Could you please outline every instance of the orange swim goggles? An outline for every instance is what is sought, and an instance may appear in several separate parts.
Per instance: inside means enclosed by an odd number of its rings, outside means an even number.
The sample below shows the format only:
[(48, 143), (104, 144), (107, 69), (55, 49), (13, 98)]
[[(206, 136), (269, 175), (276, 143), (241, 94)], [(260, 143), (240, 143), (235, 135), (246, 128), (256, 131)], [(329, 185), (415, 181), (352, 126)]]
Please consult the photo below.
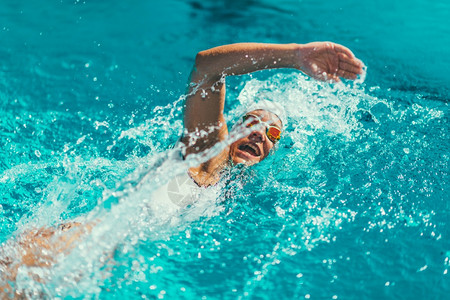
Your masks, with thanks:
[(247, 114), (243, 116), (243, 122), (246, 126), (248, 128), (259, 124), (263, 124), (266, 128), (266, 135), (271, 142), (275, 144), (275, 143), (279, 141), (281, 137), (281, 130), (278, 126), (271, 125), (261, 120), (259, 116), (251, 114)]

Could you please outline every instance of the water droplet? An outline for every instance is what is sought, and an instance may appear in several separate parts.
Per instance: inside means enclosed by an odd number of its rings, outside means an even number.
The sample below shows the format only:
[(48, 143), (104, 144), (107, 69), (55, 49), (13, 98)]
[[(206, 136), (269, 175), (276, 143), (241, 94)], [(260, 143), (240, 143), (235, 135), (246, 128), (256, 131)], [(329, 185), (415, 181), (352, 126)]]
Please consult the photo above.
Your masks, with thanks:
[(424, 266), (417, 270), (417, 272), (421, 272), (427, 269), (428, 267), (429, 266), (425, 265)]
[(77, 140), (76, 144), (80, 144), (81, 143), (85, 140), (86, 136), (87, 135), (85, 135), (81, 137)]

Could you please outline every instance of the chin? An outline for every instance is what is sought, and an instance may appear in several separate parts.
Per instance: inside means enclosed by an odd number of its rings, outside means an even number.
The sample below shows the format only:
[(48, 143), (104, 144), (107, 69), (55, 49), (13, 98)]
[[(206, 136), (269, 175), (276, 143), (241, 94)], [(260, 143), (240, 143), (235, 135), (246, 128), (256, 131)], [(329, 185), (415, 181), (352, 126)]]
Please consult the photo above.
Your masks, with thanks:
[(244, 164), (248, 166), (251, 166), (256, 164), (260, 162), (260, 158), (258, 157), (252, 158), (254, 157), (249, 157), (243, 153), (238, 149), (238, 143), (234, 143), (230, 148), (230, 152), (229, 157), (233, 164)]

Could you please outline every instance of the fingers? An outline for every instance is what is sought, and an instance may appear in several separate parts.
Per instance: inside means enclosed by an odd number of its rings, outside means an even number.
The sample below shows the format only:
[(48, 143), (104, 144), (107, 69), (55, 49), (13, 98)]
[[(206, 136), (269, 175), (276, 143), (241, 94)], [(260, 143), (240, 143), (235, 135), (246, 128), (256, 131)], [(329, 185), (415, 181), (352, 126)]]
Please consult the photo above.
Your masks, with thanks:
[(338, 44), (334, 44), (334, 50), (341, 54), (344, 54), (350, 58), (355, 58), (355, 56), (349, 48), (348, 50), (348, 48)]
[(339, 62), (339, 71), (343, 71), (352, 73), (357, 74), (361, 74), (363, 69), (362, 70), (362, 66), (359, 66), (345, 62)]
[(339, 70), (337, 74), (340, 77), (348, 79), (355, 80), (357, 78), (358, 74), (345, 71), (341, 70)]
[(353, 80), (357, 79), (358, 75), (363, 73), (364, 64), (358, 59), (354, 55), (351, 50), (341, 45), (329, 42), (321, 42), (318, 47), (317, 54), (314, 58), (315, 62), (310, 70), (314, 78), (324, 81), (340, 82), (340, 78), (343, 78)]
[(354, 70), (358, 69), (362, 71), (362, 69), (364, 65), (360, 60), (355, 57), (350, 57), (342, 53), (339, 53), (338, 56), (340, 65), (338, 66), (341, 67), (341, 63), (343, 63), (351, 66), (357, 68)]
[(339, 60), (339, 65), (337, 75), (348, 79), (356, 79), (358, 75), (363, 73), (363, 69), (364, 65), (360, 60), (354, 57), (349, 57), (345, 54), (343, 53), (338, 54)]

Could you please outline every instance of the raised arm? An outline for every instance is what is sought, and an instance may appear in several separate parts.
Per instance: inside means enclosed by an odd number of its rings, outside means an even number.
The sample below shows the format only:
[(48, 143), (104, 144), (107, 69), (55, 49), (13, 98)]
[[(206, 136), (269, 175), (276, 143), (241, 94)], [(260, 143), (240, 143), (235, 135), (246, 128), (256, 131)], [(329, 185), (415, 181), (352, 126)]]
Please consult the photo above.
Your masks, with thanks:
[[(187, 146), (185, 154), (197, 153), (210, 147), (227, 136), (228, 131), (223, 114), (225, 99), (225, 77), (231, 75), (239, 75), (265, 69), (280, 68), (294, 68), (302, 71), (308, 75), (321, 80), (339, 81), (339, 77), (350, 79), (355, 79), (362, 71), (363, 64), (353, 54), (350, 50), (343, 46), (329, 42), (317, 42), (302, 45), (298, 44), (277, 44), (241, 43), (221, 46), (200, 52), (197, 55), (194, 68), (191, 74), (189, 92), (186, 101), (184, 124), (188, 134), (184, 134), (183, 141)], [(198, 136), (195, 143), (189, 142), (190, 136)], [(207, 131), (203, 136), (200, 131)]]

